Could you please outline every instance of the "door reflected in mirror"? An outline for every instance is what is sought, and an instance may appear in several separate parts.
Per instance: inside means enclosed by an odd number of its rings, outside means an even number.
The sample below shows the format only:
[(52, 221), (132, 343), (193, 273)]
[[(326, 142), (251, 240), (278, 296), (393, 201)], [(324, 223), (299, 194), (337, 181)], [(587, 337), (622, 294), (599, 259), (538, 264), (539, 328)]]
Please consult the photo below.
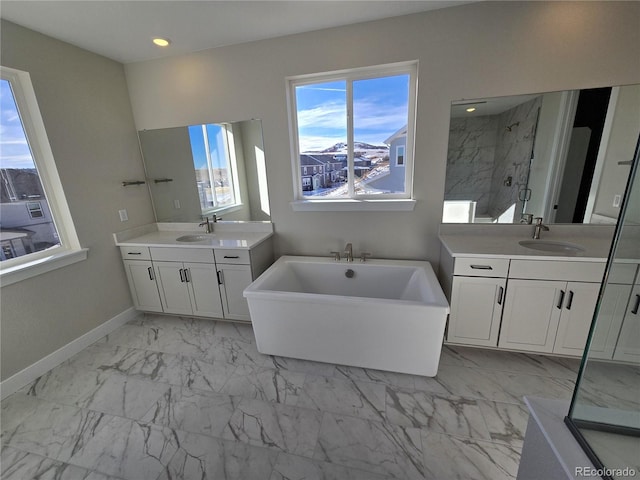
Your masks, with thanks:
[(616, 223), (619, 211), (619, 199), (623, 193), (630, 170), (629, 166), (640, 131), (640, 85), (625, 86), (457, 101), (452, 103), (442, 223), (519, 223), (533, 217), (543, 217), (546, 223)]
[(213, 215), (226, 221), (271, 221), (261, 120), (249, 120), (237, 122), (223, 122), (162, 129), (146, 130), (138, 132), (149, 187), (157, 222), (194, 222)]

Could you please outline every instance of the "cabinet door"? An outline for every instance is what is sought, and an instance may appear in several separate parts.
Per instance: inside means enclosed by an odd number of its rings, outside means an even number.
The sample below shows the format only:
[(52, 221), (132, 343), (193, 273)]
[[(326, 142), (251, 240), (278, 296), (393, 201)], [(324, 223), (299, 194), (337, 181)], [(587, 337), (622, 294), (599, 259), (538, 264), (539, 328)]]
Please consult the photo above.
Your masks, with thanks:
[(561, 281), (515, 280), (509, 280), (507, 284), (507, 292), (506, 296), (499, 342), (499, 347), (521, 350), (544, 352), (552, 352), (561, 312), (566, 283)]
[(162, 306), (154, 272), (152, 262), (150, 261), (129, 261), (125, 260), (124, 264), (132, 296), (136, 308), (143, 311), (162, 312)]
[(583, 353), (596, 306), (600, 285), (596, 283), (572, 282), (567, 282), (566, 294), (563, 305), (556, 338), (553, 350), (554, 353), (581, 356)]
[(214, 264), (190, 263), (185, 263), (184, 266), (187, 272), (187, 279), (189, 286), (189, 290), (193, 314), (199, 316), (223, 318), (223, 311), (219, 286), (218, 288), (217, 272)]
[(222, 282), (220, 289), (226, 318), (245, 320), (250, 320), (248, 304), (246, 300), (243, 296), (244, 289), (252, 282), (251, 269), (249, 265), (219, 265), (220, 276)]
[(617, 345), (614, 354), (614, 360), (626, 361), (640, 364), (640, 285), (635, 285), (631, 293), (628, 304), (626, 314), (623, 321)]
[(168, 313), (188, 315), (192, 315), (192, 310), (188, 285), (185, 278), (183, 264), (180, 262), (154, 262), (157, 279), (164, 312)]
[(453, 281), (451, 300), (451, 310), (448, 328), (447, 339), (450, 342), (497, 347), (497, 343), (506, 284), (506, 280), (502, 278), (488, 278), (456, 276)]

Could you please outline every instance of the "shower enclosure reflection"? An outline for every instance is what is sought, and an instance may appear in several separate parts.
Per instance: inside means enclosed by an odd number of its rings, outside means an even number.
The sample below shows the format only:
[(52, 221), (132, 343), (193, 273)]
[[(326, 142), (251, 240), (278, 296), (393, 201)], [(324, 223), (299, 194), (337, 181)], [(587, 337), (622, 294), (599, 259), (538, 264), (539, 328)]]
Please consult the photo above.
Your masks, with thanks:
[(637, 174), (640, 143), (639, 138), (633, 167), (607, 268), (606, 281), (603, 286), (595, 320), (592, 327), (571, 406), (566, 422), (595, 465), (612, 469), (632, 469), (635, 473), (619, 476), (614, 475), (602, 478), (621, 478), (640, 474), (640, 265), (640, 178)]
[(619, 200), (628, 175), (630, 162), (640, 126), (640, 84), (595, 89), (457, 101), (452, 104), (443, 214), (443, 223), (518, 223), (524, 214), (543, 217), (546, 223), (615, 223), (619, 212)]

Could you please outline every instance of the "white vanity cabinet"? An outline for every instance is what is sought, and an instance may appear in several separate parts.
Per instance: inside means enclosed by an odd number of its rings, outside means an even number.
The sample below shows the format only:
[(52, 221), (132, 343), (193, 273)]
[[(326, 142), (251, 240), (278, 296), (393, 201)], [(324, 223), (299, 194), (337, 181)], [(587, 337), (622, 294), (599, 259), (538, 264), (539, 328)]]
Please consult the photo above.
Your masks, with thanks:
[(627, 308), (620, 331), (619, 339), (614, 352), (613, 359), (638, 364), (640, 364), (640, 348), (638, 348), (640, 336), (640, 280), (636, 280), (636, 284), (634, 286), (628, 301)]
[(223, 312), (217, 280), (217, 273), (213, 251), (209, 249), (192, 249), (151, 247), (150, 251), (156, 274), (164, 313), (213, 317), (223, 317)]
[(230, 249), (226, 248), (192, 248), (180, 246), (120, 246), (126, 272), (135, 306), (139, 310), (171, 314), (250, 321), (248, 305), (243, 295), (243, 290), (273, 262), (273, 243), (269, 238), (249, 248)]
[(510, 270), (499, 342), (498, 347), (520, 350), (571, 355), (581, 355), (585, 346), (590, 326), (592, 321), (605, 264), (597, 262), (579, 262), (528, 260), (512, 260)]
[(509, 259), (457, 258), (454, 263), (454, 275), (452, 283), (450, 300), (451, 308), (447, 333), (447, 341), (455, 343), (497, 347), (497, 345), (509, 263)]
[(250, 320), (248, 304), (243, 295), (243, 291), (253, 280), (250, 262), (249, 252), (245, 250), (216, 250), (215, 257), (218, 268), (218, 281), (220, 285), (220, 292), (224, 306), (225, 317), (238, 320)]
[(128, 281), (134, 304), (137, 309), (153, 312), (161, 312), (163, 311), (152, 262), (150, 258), (149, 248), (145, 247), (121, 247), (121, 253)]

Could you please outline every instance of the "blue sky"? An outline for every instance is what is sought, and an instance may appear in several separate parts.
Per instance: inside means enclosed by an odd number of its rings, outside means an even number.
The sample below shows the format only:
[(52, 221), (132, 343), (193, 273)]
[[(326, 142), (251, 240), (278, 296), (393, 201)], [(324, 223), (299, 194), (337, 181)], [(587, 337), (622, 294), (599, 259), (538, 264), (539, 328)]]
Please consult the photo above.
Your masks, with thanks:
[[(356, 141), (379, 145), (387, 138), (407, 123), (408, 112), (409, 74), (353, 81), (354, 119), (354, 137)], [(339, 142), (346, 142), (346, 81), (336, 81), (318, 84), (296, 86), (296, 97), (300, 148), (301, 152), (322, 150)]]
[[(226, 168), (226, 156), (222, 131), (222, 126), (214, 124), (207, 124), (206, 126), (209, 145), (211, 149), (210, 153), (212, 161), (213, 168)], [(206, 152), (203, 133), (201, 125), (188, 126), (191, 144), (193, 160), (196, 169), (207, 168), (207, 163)]]
[(16, 106), (9, 82), (6, 80), (0, 80), (0, 168), (35, 168), (29, 147)]

